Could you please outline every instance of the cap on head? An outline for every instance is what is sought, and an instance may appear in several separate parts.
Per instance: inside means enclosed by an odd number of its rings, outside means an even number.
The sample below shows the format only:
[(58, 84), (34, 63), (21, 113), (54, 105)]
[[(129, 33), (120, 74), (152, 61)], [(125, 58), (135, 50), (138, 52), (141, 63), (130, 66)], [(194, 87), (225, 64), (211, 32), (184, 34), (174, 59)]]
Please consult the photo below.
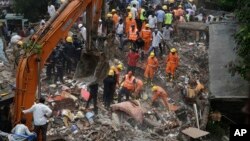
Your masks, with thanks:
[(71, 36), (69, 36), (66, 38), (66, 42), (73, 43), (73, 40)]
[(182, 5), (179, 5), (178, 8), (182, 8)]
[(153, 53), (152, 51), (150, 54), (150, 57), (154, 57), (155, 55), (154, 51)]
[(167, 10), (167, 6), (165, 5), (163, 5), (162, 8), (163, 10)]
[(153, 91), (153, 92), (157, 90), (157, 86), (153, 86), (151, 90)]
[(130, 10), (131, 8), (129, 5), (126, 9)]
[(171, 50), (170, 50), (172, 53), (177, 51), (176, 48), (171, 48)]
[(147, 24), (144, 26), (149, 28), (150, 27), (149, 24)]
[(112, 12), (116, 12), (116, 10), (114, 9), (112, 9)]
[(114, 76), (114, 71), (113, 70), (109, 70), (108, 75), (109, 76)]
[(81, 28), (83, 25), (84, 24), (78, 24), (78, 28)]

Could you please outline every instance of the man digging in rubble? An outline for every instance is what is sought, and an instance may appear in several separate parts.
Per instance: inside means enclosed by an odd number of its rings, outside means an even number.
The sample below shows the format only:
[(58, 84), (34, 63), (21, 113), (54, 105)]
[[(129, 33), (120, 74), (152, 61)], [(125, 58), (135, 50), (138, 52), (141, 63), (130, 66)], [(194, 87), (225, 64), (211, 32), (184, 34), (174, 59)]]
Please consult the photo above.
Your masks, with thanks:
[(162, 87), (158, 86), (153, 86), (151, 90), (152, 90), (153, 93), (151, 106), (160, 98), (161, 98), (163, 102), (167, 109), (169, 109), (168, 102), (168, 98), (167, 100), (168, 94), (167, 93)]
[(176, 54), (176, 49), (174, 48), (173, 47), (170, 51), (170, 52), (166, 59), (166, 68), (167, 79), (168, 81), (169, 77), (171, 82), (174, 78), (176, 69), (178, 67), (179, 63), (179, 58), (177, 52)]
[(88, 100), (86, 106), (86, 110), (89, 106), (89, 104), (92, 99), (93, 99), (94, 106), (94, 110), (95, 114), (98, 114), (97, 99), (98, 90), (98, 86), (99, 86), (97, 81), (95, 79), (95, 81), (89, 84), (88, 89), (89, 87), (90, 96)]
[(135, 88), (136, 80), (134, 76), (133, 75), (132, 71), (129, 71), (128, 74), (125, 75), (121, 83), (121, 90), (119, 91), (118, 98), (118, 103), (120, 103), (122, 99), (124, 93), (126, 96), (126, 101), (130, 100), (129, 99), (130, 94), (131, 96), (131, 92), (133, 92)]

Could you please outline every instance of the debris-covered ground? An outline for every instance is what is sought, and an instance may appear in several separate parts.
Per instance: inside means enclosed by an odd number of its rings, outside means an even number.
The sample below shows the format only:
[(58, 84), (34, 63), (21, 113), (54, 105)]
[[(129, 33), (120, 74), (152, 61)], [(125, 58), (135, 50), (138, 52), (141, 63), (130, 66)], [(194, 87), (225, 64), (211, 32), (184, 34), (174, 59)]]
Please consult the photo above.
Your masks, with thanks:
[[(47, 103), (53, 110), (53, 115), (50, 119), (47, 135), (49, 140), (61, 139), (68, 140), (142, 140), (178, 140), (186, 138), (180, 131), (188, 127), (196, 127), (195, 116), (193, 108), (192, 101), (185, 99), (186, 92), (185, 89), (188, 85), (189, 79), (199, 80), (207, 89), (208, 77), (208, 68), (207, 47), (203, 42), (195, 43), (184, 41), (180, 42), (173, 42), (172, 46), (177, 48), (180, 59), (180, 64), (176, 73), (176, 79), (172, 82), (166, 81), (165, 69), (166, 65), (165, 61), (166, 55), (159, 57), (160, 67), (155, 78), (154, 83), (165, 88), (169, 95), (168, 99), (170, 110), (167, 110), (160, 101), (156, 104), (151, 106), (151, 86), (148, 85), (144, 86), (144, 89), (140, 99), (127, 102), (123, 102), (124, 106), (118, 107), (112, 107), (114, 112), (108, 111), (103, 107), (102, 100), (103, 86), (99, 87), (98, 100), (98, 114), (94, 115), (93, 106), (88, 109), (85, 108), (86, 102), (81, 95), (81, 89), (86, 89), (87, 84), (93, 79), (90, 77), (81, 81), (72, 79), (73, 75), (66, 75), (64, 78), (65, 83), (63, 84), (57, 83), (56, 85), (45, 80), (42, 81), (42, 95), (47, 97)], [(208, 93), (206, 89), (199, 97), (195, 99), (198, 107), (200, 123), (202, 130), (205, 127), (202, 119), (206, 113), (204, 112), (204, 108), (208, 107)], [(10, 67), (4, 64), (0, 64), (1, 87), (4, 86), (2, 81), (12, 84), (15, 82), (14, 75), (9, 71)], [(145, 60), (139, 62), (135, 76), (138, 78), (143, 79), (144, 67)], [(123, 62), (126, 67), (126, 62), (125, 58), (118, 54), (117, 60), (112, 63)], [(119, 110), (119, 108), (123, 108), (125, 106), (131, 106), (130, 111)], [(125, 56), (125, 52), (116, 51)], [(41, 76), (45, 79), (45, 70)], [(124, 76), (126, 68), (125, 69), (123, 73)], [(113, 102), (117, 103), (117, 99)], [(132, 112), (137, 110), (139, 112)], [(8, 89), (6, 84), (6, 90)]]
[[(151, 91), (151, 86), (145, 85), (141, 99), (125, 103), (126, 104), (132, 106), (131, 111), (122, 112), (122, 110), (116, 110), (113, 106), (112, 108), (114, 112), (108, 111), (103, 107), (102, 100), (103, 86), (99, 87), (98, 100), (98, 115), (94, 115), (93, 108), (85, 109), (85, 102), (80, 93), (82, 89), (86, 89), (86, 85), (90, 82), (92, 78), (86, 78), (82, 81), (69, 79), (73, 77), (70, 74), (64, 77), (65, 84), (52, 84), (44, 80), (42, 83), (42, 95), (46, 95), (48, 98), (47, 103), (53, 110), (53, 116), (50, 120), (47, 134), (50, 140), (58, 139), (71, 140), (154, 140), (178, 140), (181, 138), (186, 138), (186, 136), (181, 136), (181, 130), (182, 130), (188, 127), (196, 127), (195, 117), (192, 102), (184, 98), (186, 94), (185, 89), (187, 86), (190, 79), (198, 80), (204, 84), (207, 89), (208, 77), (208, 67), (207, 48), (203, 42), (193, 43), (184, 41), (179, 43), (173, 41), (172, 45), (177, 48), (180, 58), (180, 65), (177, 71), (176, 79), (172, 82), (167, 82), (165, 74), (165, 55), (162, 56), (160, 60), (160, 68), (157, 73), (154, 83), (163, 87), (167, 90), (169, 96), (168, 100), (170, 104), (170, 110), (168, 110), (159, 102), (152, 106), (150, 105), (152, 92)], [(208, 107), (208, 93), (206, 89), (199, 97), (195, 99), (198, 107), (200, 123), (202, 127), (203, 122), (202, 120), (204, 112), (204, 108)], [(135, 76), (142, 79), (143, 77), (143, 61), (140, 63)], [(116, 58), (121, 62), (126, 63), (125, 58)], [(140, 111), (136, 113), (132, 113), (136, 109)], [(116, 99), (114, 103), (118, 103)], [(140, 114), (142, 115), (138, 120)]]

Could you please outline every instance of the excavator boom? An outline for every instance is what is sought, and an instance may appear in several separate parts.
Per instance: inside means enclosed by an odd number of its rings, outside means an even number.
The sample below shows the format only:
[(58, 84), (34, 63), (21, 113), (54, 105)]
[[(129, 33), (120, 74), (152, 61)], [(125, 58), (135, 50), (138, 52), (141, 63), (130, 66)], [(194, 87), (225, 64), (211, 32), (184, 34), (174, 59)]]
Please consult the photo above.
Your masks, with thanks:
[[(13, 124), (19, 122), (22, 117), (22, 109), (26, 109), (30, 107), (34, 104), (36, 97), (37, 86), (38, 86), (40, 80), (39, 79), (40, 74), (39, 73), (43, 67), (47, 59), (59, 41), (61, 39), (67, 36), (68, 32), (80, 15), (85, 11), (87, 12), (87, 16), (91, 16), (87, 18), (87, 29), (88, 41), (90, 41), (92, 32), (89, 32), (89, 30), (95, 31), (97, 28), (98, 21), (101, 13), (102, 4), (102, 0), (68, 0), (61, 6), (56, 15), (49, 20), (46, 24), (45, 28), (38, 30), (33, 37), (36, 37), (34, 42), (42, 46), (41, 50), (41, 54), (38, 54), (30, 52), (25, 54), (20, 60), (17, 70), (16, 75), (16, 94), (14, 100), (14, 111)], [(28, 127), (32, 127), (32, 114), (26, 115), (27, 123)]]

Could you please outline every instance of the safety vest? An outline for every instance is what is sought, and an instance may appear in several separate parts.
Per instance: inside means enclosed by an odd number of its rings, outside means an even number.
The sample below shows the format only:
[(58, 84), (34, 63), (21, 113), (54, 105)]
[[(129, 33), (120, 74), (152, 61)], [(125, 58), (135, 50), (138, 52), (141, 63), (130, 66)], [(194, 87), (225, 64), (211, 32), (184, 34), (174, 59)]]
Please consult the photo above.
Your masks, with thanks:
[(165, 16), (165, 24), (172, 24), (172, 21), (173, 17), (172, 13), (166, 13)]
[(123, 87), (127, 88), (129, 90), (133, 90), (134, 88), (134, 83), (135, 77), (133, 76), (129, 78), (129, 76), (127, 75), (125, 75), (125, 80), (123, 84)]
[(151, 39), (152, 37), (152, 33), (150, 29), (146, 30), (148, 29), (144, 29), (141, 31), (141, 35), (142, 39), (145, 39), (143, 40), (147, 39)]
[(140, 11), (140, 20), (145, 20), (146, 18), (144, 15), (145, 11), (146, 10), (142, 8)]
[(132, 31), (132, 27), (129, 32), (129, 36), (128, 39), (131, 40), (136, 41), (137, 39), (137, 31), (138, 31), (135, 27), (134, 31)]

